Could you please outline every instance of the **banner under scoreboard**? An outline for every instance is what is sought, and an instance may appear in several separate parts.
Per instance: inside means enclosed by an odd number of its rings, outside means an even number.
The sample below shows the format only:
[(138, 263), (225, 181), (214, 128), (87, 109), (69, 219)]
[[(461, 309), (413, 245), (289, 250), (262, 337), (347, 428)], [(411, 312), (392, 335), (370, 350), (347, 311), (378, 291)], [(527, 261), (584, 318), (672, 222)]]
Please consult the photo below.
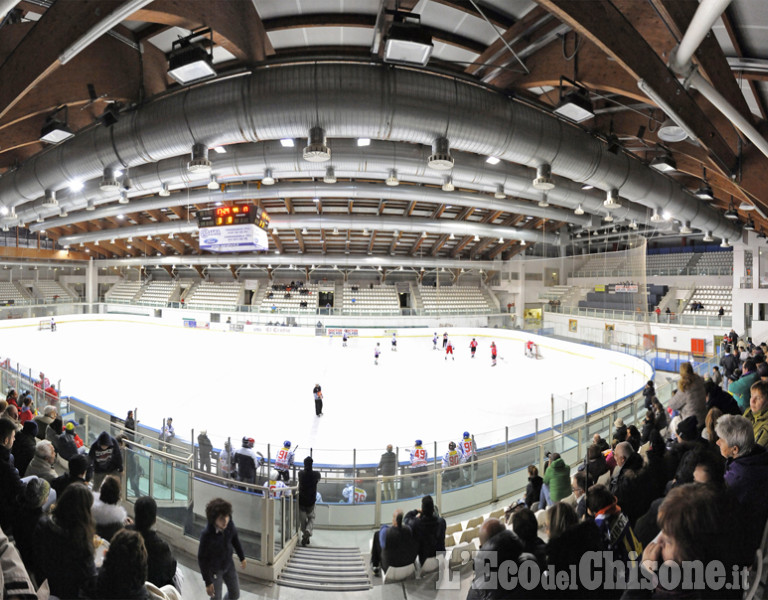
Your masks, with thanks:
[(267, 230), (269, 223), (269, 218), (266, 212), (259, 208), (251, 205), (234, 205), (217, 207), (211, 210), (202, 211), (198, 216), (199, 230), (199, 243), (200, 249), (212, 252), (249, 252), (269, 249)]

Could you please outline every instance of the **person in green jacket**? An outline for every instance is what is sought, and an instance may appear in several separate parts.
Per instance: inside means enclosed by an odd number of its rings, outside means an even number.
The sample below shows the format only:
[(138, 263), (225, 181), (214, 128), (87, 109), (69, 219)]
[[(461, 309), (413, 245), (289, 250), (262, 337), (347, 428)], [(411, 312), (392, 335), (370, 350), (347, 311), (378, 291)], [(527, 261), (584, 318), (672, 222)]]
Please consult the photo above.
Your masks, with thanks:
[(768, 447), (768, 382), (762, 381), (758, 381), (751, 386), (751, 394), (749, 403), (750, 407), (745, 412), (743, 416), (749, 420), (753, 427), (755, 440), (755, 443), (764, 447)]
[(756, 370), (756, 365), (753, 358), (748, 358), (743, 365), (741, 377), (737, 380), (728, 385), (728, 391), (736, 400), (741, 411), (748, 409), (750, 404), (750, 391), (752, 384), (759, 380), (759, 376)]
[(542, 488), (546, 488), (552, 504), (556, 503), (570, 495), (571, 491), (570, 478), (570, 468), (564, 461), (558, 453), (552, 453), (549, 457), (549, 466), (546, 470), (544, 475)]

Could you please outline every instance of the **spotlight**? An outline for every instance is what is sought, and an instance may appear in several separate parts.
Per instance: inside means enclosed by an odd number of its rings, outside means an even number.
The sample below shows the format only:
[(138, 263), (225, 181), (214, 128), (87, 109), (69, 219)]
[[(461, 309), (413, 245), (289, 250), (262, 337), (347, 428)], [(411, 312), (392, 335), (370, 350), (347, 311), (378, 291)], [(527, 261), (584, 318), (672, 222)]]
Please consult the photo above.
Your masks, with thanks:
[[(45, 143), (56, 144), (72, 137), (74, 134), (67, 124), (68, 107), (65, 105), (58, 107), (57, 109), (46, 118), (40, 134), (40, 141)], [(56, 118), (56, 115), (62, 111), (64, 116), (63, 121)]]
[(294, 140), (291, 138), (284, 138), (280, 140), (280, 142), (281, 146), (285, 148), (293, 148), (295, 145)]
[(708, 201), (710, 201), (714, 199), (713, 191), (710, 185), (705, 181), (704, 181), (696, 191), (694, 194), (697, 198)]
[(666, 142), (681, 142), (688, 138), (686, 130), (678, 125), (677, 123), (670, 118), (667, 118), (660, 127), (657, 133), (658, 138)]
[(371, 142), (371, 138), (358, 138), (357, 141), (357, 146), (360, 147), (365, 147), (370, 146)]
[(674, 159), (667, 153), (663, 155), (654, 157), (649, 166), (661, 172), (666, 173), (673, 172), (677, 170), (676, 163)]
[(203, 46), (201, 38), (207, 35), (211, 38), (209, 47), (213, 48), (212, 32), (209, 27), (192, 33), (186, 37), (172, 42), (172, 47), (168, 57), (168, 75), (182, 85), (216, 76), (216, 72), (213, 66), (213, 60), (212, 53), (207, 52)]
[[(595, 116), (589, 95), (589, 91), (583, 86), (561, 76), (560, 87), (560, 99), (557, 106), (553, 112), (572, 121), (579, 123)], [(562, 95), (563, 85), (563, 80), (573, 85), (572, 89), (564, 95)]]
[(495, 165), (499, 164), (500, 160), (500, 159), (494, 156), (488, 156), (485, 162), (491, 165)]
[(412, 19), (419, 16), (414, 13), (396, 13), (395, 18), (400, 19), (391, 23), (387, 32), (383, 56), (383, 61), (391, 63), (401, 63), (413, 65), (426, 66), (433, 51), (432, 37), (427, 30), (421, 27), (420, 21), (404, 20), (407, 18)]

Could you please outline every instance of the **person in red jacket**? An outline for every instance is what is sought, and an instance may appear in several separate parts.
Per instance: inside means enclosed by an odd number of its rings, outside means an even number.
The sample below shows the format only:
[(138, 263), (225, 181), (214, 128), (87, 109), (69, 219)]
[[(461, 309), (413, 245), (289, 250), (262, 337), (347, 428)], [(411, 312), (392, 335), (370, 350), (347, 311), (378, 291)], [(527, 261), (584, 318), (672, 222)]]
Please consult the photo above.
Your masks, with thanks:
[(446, 354), (445, 359), (445, 361), (450, 353), (452, 360), (456, 360), (455, 359), (453, 355), (453, 347), (452, 343), (449, 339), (447, 342), (446, 349)]
[(478, 344), (475, 338), (473, 338), (470, 344), (471, 356), (471, 358), (474, 358)]
[(496, 366), (497, 362), (497, 348), (494, 341), (491, 344), (491, 350), (492, 366)]

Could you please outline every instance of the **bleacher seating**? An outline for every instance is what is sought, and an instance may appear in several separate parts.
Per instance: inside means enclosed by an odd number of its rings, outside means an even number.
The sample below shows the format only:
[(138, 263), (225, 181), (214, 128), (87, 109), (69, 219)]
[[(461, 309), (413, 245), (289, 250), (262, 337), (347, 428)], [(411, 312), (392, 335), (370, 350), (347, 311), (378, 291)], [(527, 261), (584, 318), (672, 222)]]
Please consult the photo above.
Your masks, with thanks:
[(360, 313), (386, 315), (400, 315), (399, 297), (395, 286), (376, 285), (372, 288), (366, 285), (347, 284), (344, 288), (342, 308), (345, 314), (355, 314)]
[(113, 286), (106, 294), (106, 301), (114, 301), (127, 302), (132, 301), (143, 285), (141, 281), (120, 281)]
[(474, 313), (493, 312), (480, 288), (464, 286), (421, 287), (419, 288), (424, 310), (428, 313), (458, 313), (467, 312)]
[(686, 268), (694, 255), (694, 252), (674, 252), (676, 253), (653, 254), (646, 255), (646, 271), (649, 273), (678, 274)]
[(201, 281), (185, 299), (185, 306), (190, 307), (233, 307), (237, 306), (243, 284), (239, 282), (215, 282)]
[(14, 303), (19, 302), (23, 302), (27, 300), (18, 290), (12, 282), (0, 282), (0, 305), (7, 304), (11, 299)]
[(626, 260), (626, 256), (608, 256), (604, 254), (590, 256), (586, 263), (575, 272), (574, 276), (579, 277), (595, 276), (596, 273), (600, 273), (609, 272), (621, 269), (624, 265)]
[[(718, 286), (710, 285), (708, 286), (698, 286), (685, 309), (683, 313), (704, 316), (718, 316), (719, 308), (723, 307), (725, 316), (731, 317), (732, 313), (732, 289), (727, 286)], [(702, 303), (703, 309), (695, 311), (691, 310), (694, 303)]]
[(730, 274), (733, 270), (733, 251), (719, 251), (717, 252), (706, 252), (702, 254), (695, 266), (698, 273), (702, 274), (715, 273), (719, 272), (723, 274)]
[(44, 301), (51, 301), (65, 299), (67, 300), (72, 299), (70, 293), (66, 290), (55, 280), (40, 280), (36, 281), (31, 281), (27, 283), (33, 285)]
[(142, 302), (163, 303), (163, 304), (167, 303), (174, 292), (176, 288), (177, 284), (175, 281), (152, 281), (144, 288), (138, 301)]
[[(274, 310), (278, 312), (315, 313), (317, 308), (318, 298), (318, 284), (306, 283), (299, 288), (293, 287), (288, 291), (280, 289), (275, 289), (270, 285), (264, 285), (264, 295), (259, 310), (268, 312)], [(303, 302), (307, 303), (307, 307), (300, 307)], [(308, 291), (306, 293), (301, 293), (302, 288)], [(280, 284), (273, 284), (279, 287)]]
[(660, 302), (663, 297), (668, 291), (668, 285), (647, 285), (645, 294), (641, 291), (637, 293), (617, 293), (605, 291), (601, 292), (594, 291), (588, 292), (585, 300), (580, 300), (578, 304), (579, 308), (589, 308), (635, 312), (639, 309), (643, 312), (651, 312)]

